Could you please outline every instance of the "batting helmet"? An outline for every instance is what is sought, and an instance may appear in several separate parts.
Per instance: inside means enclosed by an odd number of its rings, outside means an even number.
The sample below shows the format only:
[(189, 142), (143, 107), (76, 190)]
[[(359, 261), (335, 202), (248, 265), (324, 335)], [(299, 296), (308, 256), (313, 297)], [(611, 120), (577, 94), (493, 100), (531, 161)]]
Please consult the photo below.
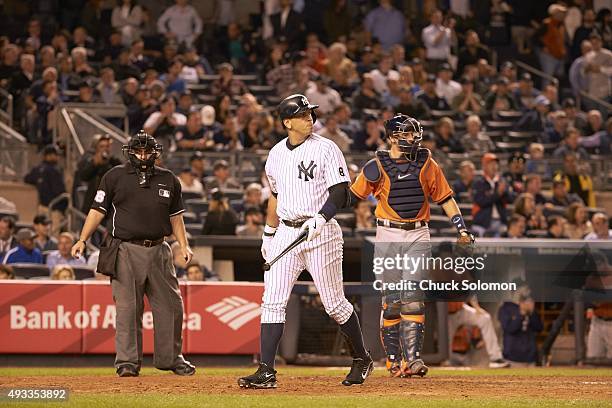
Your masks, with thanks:
[(289, 119), (298, 116), (307, 111), (310, 110), (314, 124), (317, 118), (314, 110), (320, 106), (318, 105), (311, 105), (305, 95), (298, 94), (294, 94), (285, 98), (279, 105), (277, 110), (282, 123), (285, 119)]
[[(409, 160), (416, 160), (416, 154), (417, 152), (423, 137), (423, 130), (419, 121), (409, 116), (402, 114), (398, 114), (384, 122), (386, 138), (390, 138), (397, 139), (398, 146), (402, 152), (406, 154)], [(412, 139), (408, 141), (407, 136), (408, 134), (412, 134)]]

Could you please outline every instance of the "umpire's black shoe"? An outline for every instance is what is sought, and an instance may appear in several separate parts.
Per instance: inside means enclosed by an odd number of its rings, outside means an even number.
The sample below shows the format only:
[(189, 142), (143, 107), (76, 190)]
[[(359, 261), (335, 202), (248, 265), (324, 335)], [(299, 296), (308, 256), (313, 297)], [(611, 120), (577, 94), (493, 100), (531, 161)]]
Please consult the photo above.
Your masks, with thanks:
[(133, 366), (128, 364), (126, 364), (119, 367), (118, 367), (116, 372), (119, 377), (137, 377), (139, 374), (138, 370)]
[(362, 384), (365, 380), (371, 373), (374, 367), (373, 361), (369, 353), (366, 357), (362, 358), (354, 358), (350, 371), (346, 377), (341, 383), (346, 386), (350, 386), (354, 384)]
[(171, 369), (172, 372), (177, 375), (182, 376), (189, 376), (194, 375), (196, 371), (196, 367), (188, 361), (184, 361), (184, 362), (178, 365)]
[(249, 376), (243, 377), (238, 380), (238, 383), (241, 388), (253, 388), (258, 389), (277, 388), (276, 372), (278, 372), (264, 363), (260, 363), (258, 368), (256, 372)]

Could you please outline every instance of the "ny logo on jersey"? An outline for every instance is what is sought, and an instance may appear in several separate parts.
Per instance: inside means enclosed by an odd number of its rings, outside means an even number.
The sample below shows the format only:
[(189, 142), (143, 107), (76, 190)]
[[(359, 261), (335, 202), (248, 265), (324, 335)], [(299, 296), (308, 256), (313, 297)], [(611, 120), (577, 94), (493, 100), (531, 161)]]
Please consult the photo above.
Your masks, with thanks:
[(298, 176), (299, 179), (302, 179), (302, 175), (304, 175), (304, 181), (308, 181), (313, 178), (314, 178), (314, 170), (317, 166), (312, 159), (310, 163), (306, 168), (303, 161), (298, 166), (299, 173)]

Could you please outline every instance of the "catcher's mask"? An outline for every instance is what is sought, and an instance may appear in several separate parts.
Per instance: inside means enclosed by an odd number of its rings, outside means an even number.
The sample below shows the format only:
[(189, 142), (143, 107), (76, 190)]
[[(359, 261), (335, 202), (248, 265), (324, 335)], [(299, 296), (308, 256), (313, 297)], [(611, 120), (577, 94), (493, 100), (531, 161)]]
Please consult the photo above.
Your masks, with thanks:
[(138, 176), (139, 186), (145, 188), (149, 187), (149, 182), (154, 170), (155, 162), (161, 155), (163, 147), (151, 136), (142, 130), (129, 140), (128, 144), (122, 147), (122, 152), (136, 171)]
[(404, 153), (408, 160), (415, 161), (417, 157), (417, 153), (423, 137), (423, 130), (421, 124), (415, 119), (403, 114), (399, 114), (384, 122), (386, 139), (387, 138), (391, 144), (397, 144), (400, 150)]

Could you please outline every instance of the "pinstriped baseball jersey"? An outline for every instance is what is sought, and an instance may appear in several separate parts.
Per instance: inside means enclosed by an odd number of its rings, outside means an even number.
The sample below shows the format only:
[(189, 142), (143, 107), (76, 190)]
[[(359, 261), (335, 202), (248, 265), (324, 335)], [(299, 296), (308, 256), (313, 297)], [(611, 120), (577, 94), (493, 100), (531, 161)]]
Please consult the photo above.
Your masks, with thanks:
[[(271, 149), (265, 167), (272, 191), (277, 194), (277, 214), (281, 220), (304, 220), (315, 216), (320, 210), (329, 196), (328, 188), (339, 183), (349, 182), (348, 171), (344, 157), (335, 143), (316, 134), (312, 134), (299, 146), (288, 145), (288, 139), (284, 139)], [(353, 306), (344, 296), (342, 275), (343, 241), (341, 227), (332, 219), (323, 226), (320, 234), (309, 242), (303, 242), (272, 265), (271, 269), (265, 273), (264, 280), (265, 287), (262, 302), (261, 323), (284, 323), (287, 304), (295, 281), (304, 269), (308, 270), (319, 293), (326, 312), (340, 324), (345, 323), (353, 313)], [(281, 222), (271, 244), (267, 260), (274, 258), (298, 237), (300, 229), (287, 226)]]
[(312, 134), (301, 144), (296, 147), (289, 145), (288, 138), (282, 140), (271, 149), (265, 167), (266, 174), (273, 192), (277, 194), (277, 214), (281, 219), (292, 220), (299, 220), (311, 218), (317, 214), (329, 196), (328, 188), (337, 184), (350, 181), (347, 166), (341, 151), (334, 142), (316, 134)]

